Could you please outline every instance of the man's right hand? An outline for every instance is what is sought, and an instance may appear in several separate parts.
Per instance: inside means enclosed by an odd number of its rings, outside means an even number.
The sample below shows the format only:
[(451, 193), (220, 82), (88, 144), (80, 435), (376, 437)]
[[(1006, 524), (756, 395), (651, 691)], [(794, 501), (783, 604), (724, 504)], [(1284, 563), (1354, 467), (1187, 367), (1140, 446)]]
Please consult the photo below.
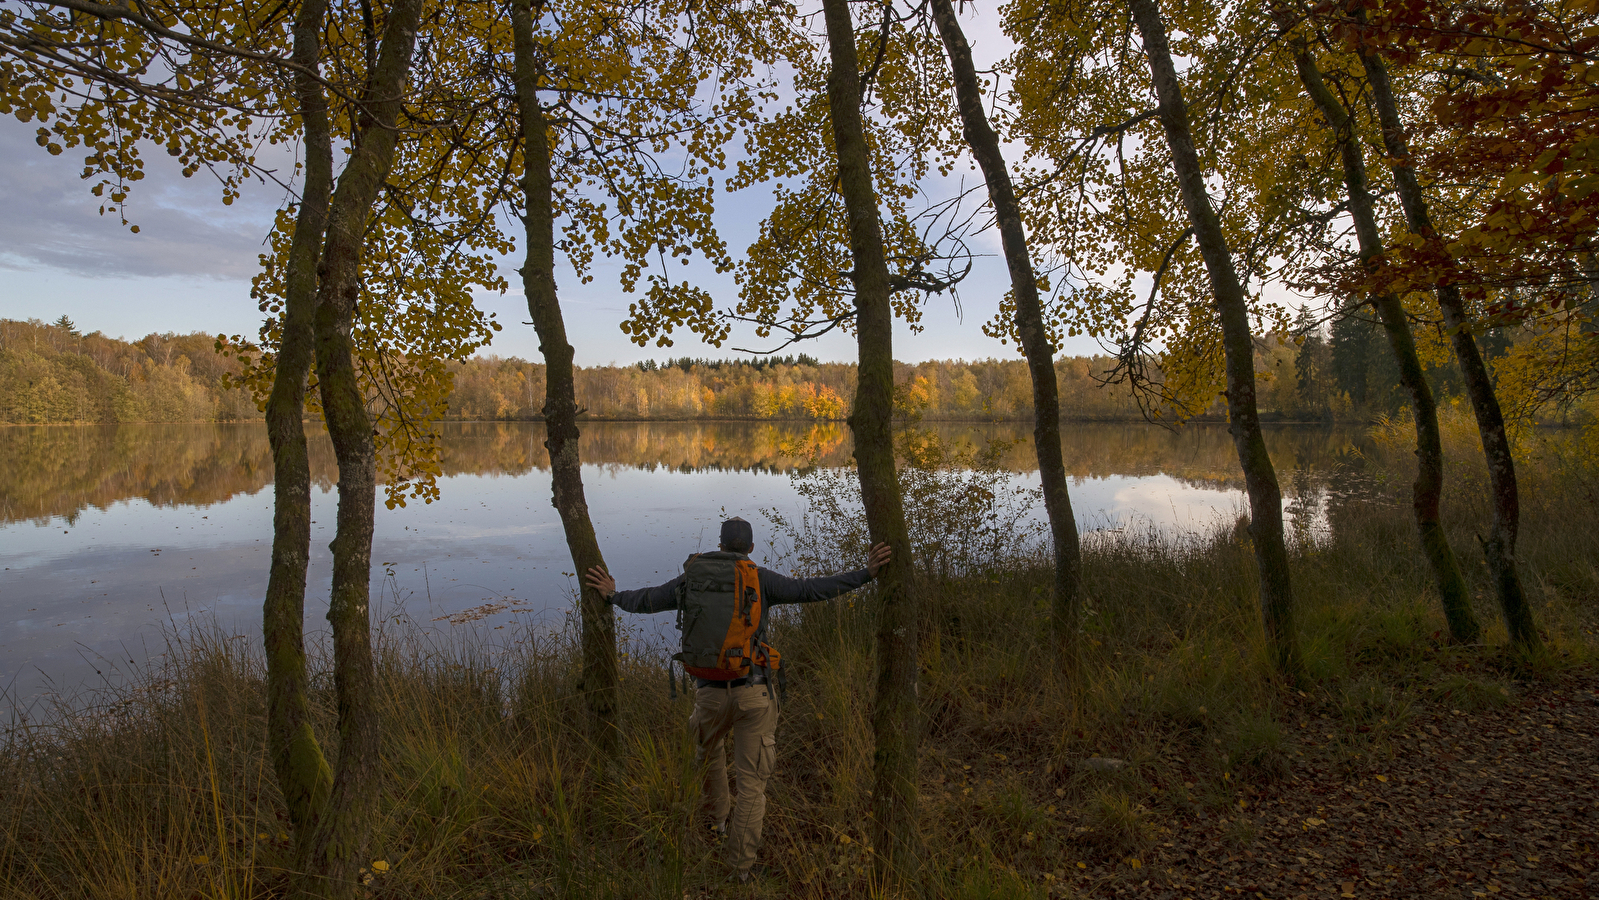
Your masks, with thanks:
[(879, 543), (872, 546), (869, 553), (867, 568), (870, 577), (875, 579), (880, 569), (892, 559), (892, 551), (888, 543)]

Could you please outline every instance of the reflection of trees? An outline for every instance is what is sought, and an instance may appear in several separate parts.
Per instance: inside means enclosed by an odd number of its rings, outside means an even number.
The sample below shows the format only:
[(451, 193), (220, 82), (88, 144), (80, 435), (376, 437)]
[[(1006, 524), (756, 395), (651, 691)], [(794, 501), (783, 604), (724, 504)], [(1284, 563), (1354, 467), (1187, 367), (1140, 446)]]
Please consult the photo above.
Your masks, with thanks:
[[(84, 509), (136, 498), (158, 505), (206, 505), (262, 489), (271, 481), (271, 464), (264, 429), (260, 424), (195, 425), (0, 427), (0, 523), (76, 514)], [(588, 422), (582, 437), (582, 459), (591, 464), (669, 471), (721, 470), (782, 472), (813, 465), (838, 468), (852, 465), (849, 431), (836, 422)], [(1192, 426), (1177, 432), (1136, 424), (1078, 424), (1064, 430), (1063, 447), (1068, 472), (1076, 478), (1165, 474), (1191, 485), (1229, 490), (1241, 487), (1236, 458), (1224, 426)], [(444, 475), (517, 475), (548, 467), (541, 422), (447, 422), (442, 463)], [(1351, 432), (1317, 428), (1268, 429), (1266, 442), (1283, 470), (1356, 470), (1363, 457), (1355, 452)], [(1009, 442), (997, 456), (1000, 468), (1021, 473), (1037, 467), (1024, 423), (983, 424), (927, 423), (955, 458), (983, 448), (991, 441)], [(332, 488), (337, 474), (326, 435), (317, 430), (308, 437), (313, 481), (325, 490)], [(1339, 494), (1337, 480), (1325, 486)]]
[[(735, 470), (787, 471), (805, 465), (813, 454), (817, 465), (842, 466), (850, 463), (848, 432), (837, 423), (801, 423), (707, 422), (677, 422), (585, 423), (579, 453), (586, 464), (618, 465), (649, 470)], [(543, 426), (538, 423), (486, 423), (464, 422), (445, 425), (444, 474), (514, 474), (548, 467), (548, 455), (543, 445)]]
[[(86, 507), (105, 508), (118, 501), (139, 498), (156, 505), (205, 505), (222, 501), (239, 493), (257, 492), (271, 481), (271, 467), (265, 432), (259, 425), (201, 425), (137, 425), (14, 427), (0, 428), (0, 488), (0, 522), (76, 515)], [(331, 467), (331, 452), (325, 441), (311, 448), (324, 471)]]
[[(1230, 437), (1223, 425), (1191, 425), (1175, 432), (1148, 425), (1071, 425), (1063, 430), (1063, 448), (1068, 473), (1079, 478), (1112, 475), (1148, 475), (1163, 474), (1196, 487), (1242, 490), (1243, 479)], [(1354, 458), (1353, 453), (1357, 433), (1351, 430), (1307, 427), (1266, 427), (1265, 438), (1274, 463), (1281, 469), (1319, 469)]]

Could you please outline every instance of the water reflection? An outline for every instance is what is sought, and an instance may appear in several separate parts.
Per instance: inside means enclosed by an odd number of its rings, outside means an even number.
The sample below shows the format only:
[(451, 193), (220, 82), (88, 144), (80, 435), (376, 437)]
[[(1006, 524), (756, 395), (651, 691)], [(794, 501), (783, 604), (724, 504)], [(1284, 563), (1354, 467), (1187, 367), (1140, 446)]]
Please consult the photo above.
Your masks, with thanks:
[[(255, 494), (271, 483), (272, 465), (264, 427), (259, 424), (216, 425), (15, 426), (0, 430), (0, 524), (62, 517), (70, 524), (87, 509), (103, 510), (120, 501), (141, 500), (156, 507), (213, 505), (240, 494)], [(852, 465), (850, 432), (842, 423), (658, 422), (630, 423), (585, 423), (581, 451), (585, 464), (653, 471), (786, 473), (809, 464), (831, 467)], [(1242, 486), (1232, 442), (1221, 426), (1195, 426), (1179, 432), (1135, 424), (1067, 425), (1062, 442), (1067, 471), (1077, 479), (1164, 475), (1188, 486), (1235, 491)], [(446, 423), (442, 469), (446, 476), (519, 476), (549, 468), (541, 425), (534, 423)], [(1268, 445), (1280, 473), (1303, 472), (1305, 489), (1327, 486), (1314, 480), (1334, 471), (1360, 468), (1353, 432), (1339, 429), (1283, 428), (1267, 432)], [(1014, 423), (983, 425), (940, 423), (928, 427), (955, 450), (980, 448), (990, 441), (1007, 442), (999, 464), (1017, 473), (1036, 470), (1028, 427)], [(308, 440), (313, 483), (328, 491), (337, 480), (333, 451), (325, 433), (316, 432)], [(1298, 493), (1299, 484), (1284, 483), (1285, 493)]]
[[(253, 493), (270, 483), (272, 467), (265, 429), (259, 425), (116, 425), (110, 426), (13, 426), (0, 429), (0, 523), (63, 517), (71, 524), (85, 509), (103, 509), (119, 501), (140, 499), (154, 506), (203, 505), (219, 502), (240, 493)], [(313, 457), (324, 470), (332, 467), (332, 448), (324, 439), (313, 446)]]
[[(67, 688), (114, 674), (163, 650), (161, 628), (206, 618), (234, 633), (257, 636), (271, 543), (271, 461), (262, 425), (0, 428), (0, 680), (12, 700), (29, 701), (49, 684)], [(548, 462), (540, 424), (457, 423), (447, 427), (440, 503), (377, 511), (373, 577), (376, 614), (446, 631), (469, 610), (491, 610), (472, 624), (492, 640), (509, 640), (562, 619), (574, 586), (558, 520), (549, 502)], [(841, 424), (587, 423), (582, 446), (591, 512), (612, 570), (622, 585), (639, 586), (669, 579), (687, 555), (714, 546), (718, 520), (736, 513), (757, 522), (762, 550), (772, 530), (760, 511), (773, 508), (796, 519), (801, 502), (788, 475), (805, 465), (849, 466), (850, 434)], [(1224, 428), (1198, 427), (1175, 433), (1138, 425), (1074, 425), (1063, 436), (1075, 507), (1084, 529), (1117, 529), (1133, 522), (1196, 532), (1230, 524), (1243, 508), (1233, 446)], [(1288, 517), (1300, 540), (1312, 540), (1328, 519), (1330, 499), (1357, 489), (1362, 473), (1347, 432), (1281, 428), (1267, 437), (1283, 479)], [(306, 626), (323, 628), (335, 506), (333, 453), (325, 436), (316, 435), (310, 446), (315, 483)], [(1036, 485), (1032, 451), (1023, 426), (939, 424), (934, 429), (952, 448), (976, 449), (991, 440), (1010, 441), (999, 460), (1022, 486)], [(669, 629), (665, 618), (648, 629)]]

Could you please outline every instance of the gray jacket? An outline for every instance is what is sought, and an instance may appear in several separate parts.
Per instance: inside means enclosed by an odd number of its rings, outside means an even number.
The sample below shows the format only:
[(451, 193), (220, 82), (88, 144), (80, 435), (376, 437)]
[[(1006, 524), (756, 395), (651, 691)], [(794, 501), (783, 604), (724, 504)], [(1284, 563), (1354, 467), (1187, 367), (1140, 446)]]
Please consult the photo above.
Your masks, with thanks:
[[(789, 604), (809, 603), (829, 600), (858, 588), (870, 581), (871, 577), (865, 568), (832, 576), (798, 579), (758, 567), (759, 581), (763, 603), (768, 607)], [(610, 599), (612, 604), (629, 613), (653, 613), (677, 609), (678, 589), (684, 577), (680, 574), (669, 582), (654, 587), (614, 592)]]

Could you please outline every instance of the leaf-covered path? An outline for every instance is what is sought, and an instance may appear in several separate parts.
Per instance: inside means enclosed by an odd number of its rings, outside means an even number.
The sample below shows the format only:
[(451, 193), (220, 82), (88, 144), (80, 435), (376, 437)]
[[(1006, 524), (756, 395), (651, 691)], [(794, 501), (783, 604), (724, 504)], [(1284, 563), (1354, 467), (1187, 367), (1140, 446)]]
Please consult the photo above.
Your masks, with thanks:
[(1197, 814), (1184, 818), (1139, 860), (1123, 859), (1067, 875), (1060, 886), (1075, 896), (1329, 898), (1599, 898), (1599, 678), (1585, 672), (1556, 682), (1524, 684), (1515, 701), (1501, 707), (1467, 712), (1441, 702), (1418, 709), (1391, 737), (1393, 757), (1361, 764), (1321, 763), (1340, 754), (1316, 752), (1347, 738), (1343, 724), (1307, 715), (1289, 740), (1304, 754), (1291, 773), (1260, 789), (1229, 815)]

